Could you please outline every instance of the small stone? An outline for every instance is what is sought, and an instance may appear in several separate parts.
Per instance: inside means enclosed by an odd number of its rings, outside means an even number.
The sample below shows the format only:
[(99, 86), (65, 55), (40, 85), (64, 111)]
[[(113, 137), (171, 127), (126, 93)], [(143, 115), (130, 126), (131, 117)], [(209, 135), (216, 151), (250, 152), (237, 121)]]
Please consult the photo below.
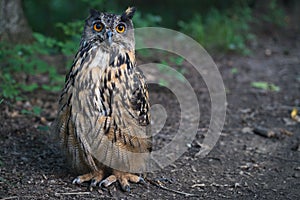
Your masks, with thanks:
[(240, 187), (240, 184), (239, 183), (235, 183), (234, 186), (234, 188)]
[(31, 103), (28, 101), (27, 101), (23, 104), (24, 108), (28, 109), (32, 107)]
[(249, 127), (245, 127), (242, 129), (242, 133), (252, 133), (252, 131), (253, 129)]
[(265, 55), (267, 56), (271, 56), (272, 55), (272, 51), (269, 49), (265, 49)]
[(41, 117), (40, 120), (42, 124), (46, 125), (47, 123), (47, 121), (45, 117)]
[(49, 183), (51, 184), (55, 184), (57, 182), (54, 180), (50, 180)]
[(300, 173), (294, 173), (293, 176), (295, 178), (300, 178)]

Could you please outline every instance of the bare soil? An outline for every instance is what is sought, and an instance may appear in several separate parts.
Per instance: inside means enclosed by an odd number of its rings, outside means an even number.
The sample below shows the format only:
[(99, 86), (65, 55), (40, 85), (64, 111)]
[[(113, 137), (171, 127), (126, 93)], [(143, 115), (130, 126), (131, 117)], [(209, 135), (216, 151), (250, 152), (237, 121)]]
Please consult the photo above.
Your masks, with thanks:
[[(72, 179), (77, 176), (68, 167), (60, 150), (47, 127), (55, 117), (59, 93), (53, 93), (41, 90), (27, 96), (27, 100), (19, 102), (3, 101), (0, 106), (0, 198), (7, 199), (97, 199), (101, 198), (116, 199), (251, 199), (300, 199), (300, 123), (292, 120), (290, 114), (294, 107), (300, 109), (300, 34), (291, 30), (286, 31), (279, 31), (274, 34), (267, 34), (261, 33), (256, 42), (251, 48), (253, 53), (249, 56), (231, 55), (215, 55), (214, 59), (222, 75), (227, 92), (228, 107), (225, 125), (221, 135), (215, 147), (205, 158), (196, 157), (201, 148), (200, 142), (203, 134), (207, 129), (210, 117), (210, 101), (207, 88), (203, 80), (194, 73), (187, 67), (189, 71), (185, 74), (193, 86), (198, 96), (201, 112), (201, 121), (199, 125), (199, 132), (185, 154), (180, 157), (176, 162), (162, 170), (148, 175), (149, 179), (165, 177), (173, 181), (164, 183), (163, 186), (177, 191), (195, 194), (196, 196), (188, 196), (159, 188), (152, 184), (144, 185), (132, 184), (130, 193), (122, 192), (118, 184), (113, 185), (106, 190), (96, 189), (89, 191), (86, 184), (80, 186), (71, 184)], [(176, 98), (164, 88), (150, 88), (151, 103), (162, 103), (168, 112), (169, 118), (162, 132), (155, 139), (155, 144), (159, 145), (167, 141), (169, 134), (176, 130), (178, 126), (178, 111)], [(252, 81), (264, 81), (272, 83), (280, 87), (280, 92), (262, 90), (251, 86)], [(32, 109), (35, 105), (43, 108), (40, 117), (32, 114), (21, 114), (23, 109)], [(253, 132), (253, 128), (261, 128), (275, 132), (275, 137), (266, 137)]]

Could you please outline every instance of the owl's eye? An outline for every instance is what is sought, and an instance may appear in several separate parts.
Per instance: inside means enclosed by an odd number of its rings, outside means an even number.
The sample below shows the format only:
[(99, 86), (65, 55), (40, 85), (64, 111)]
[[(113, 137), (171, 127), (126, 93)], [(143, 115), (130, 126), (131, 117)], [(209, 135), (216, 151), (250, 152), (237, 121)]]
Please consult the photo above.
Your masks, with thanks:
[(116, 27), (116, 31), (119, 33), (123, 33), (125, 31), (126, 27), (126, 25), (122, 23), (118, 24)]
[(102, 23), (98, 22), (97, 24), (96, 22), (93, 26), (93, 29), (98, 32), (102, 31), (102, 30), (104, 26)]

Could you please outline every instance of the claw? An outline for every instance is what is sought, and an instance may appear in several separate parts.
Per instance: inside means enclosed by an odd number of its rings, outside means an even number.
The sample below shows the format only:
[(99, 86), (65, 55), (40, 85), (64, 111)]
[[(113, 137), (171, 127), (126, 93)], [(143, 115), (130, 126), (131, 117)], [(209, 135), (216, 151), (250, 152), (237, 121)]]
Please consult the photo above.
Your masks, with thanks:
[[(107, 187), (111, 184), (107, 179), (102, 180), (99, 184), (99, 187), (103, 188), (104, 187), (102, 186)], [(103, 186), (101, 185), (104, 184)]]
[(79, 177), (75, 178), (72, 182), (72, 184), (81, 184), (81, 181)]
[(93, 187), (97, 186), (97, 182), (98, 184), (97, 180), (93, 179), (91, 182), (90, 186)]
[(130, 186), (128, 185), (124, 185), (126, 186), (122, 186), (122, 189), (126, 192), (130, 192)]
[(138, 183), (145, 184), (146, 184), (145, 180), (143, 179), (145, 178), (139, 177)]

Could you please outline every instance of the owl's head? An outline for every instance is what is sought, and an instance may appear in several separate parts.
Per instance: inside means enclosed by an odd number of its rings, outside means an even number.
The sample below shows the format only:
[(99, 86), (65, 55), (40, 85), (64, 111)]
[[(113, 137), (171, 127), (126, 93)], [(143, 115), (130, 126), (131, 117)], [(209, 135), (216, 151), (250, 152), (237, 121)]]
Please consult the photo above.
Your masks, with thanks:
[(108, 13), (100, 12), (96, 10), (92, 9), (90, 12), (90, 16), (86, 19), (85, 24), (84, 30), (82, 38), (82, 43), (88, 43), (95, 42), (100, 43), (102, 47), (107, 49), (115, 47), (129, 49), (129, 50), (134, 49), (134, 34), (133, 27), (132, 18), (135, 12), (135, 7), (129, 7), (123, 14), (119, 15)]

